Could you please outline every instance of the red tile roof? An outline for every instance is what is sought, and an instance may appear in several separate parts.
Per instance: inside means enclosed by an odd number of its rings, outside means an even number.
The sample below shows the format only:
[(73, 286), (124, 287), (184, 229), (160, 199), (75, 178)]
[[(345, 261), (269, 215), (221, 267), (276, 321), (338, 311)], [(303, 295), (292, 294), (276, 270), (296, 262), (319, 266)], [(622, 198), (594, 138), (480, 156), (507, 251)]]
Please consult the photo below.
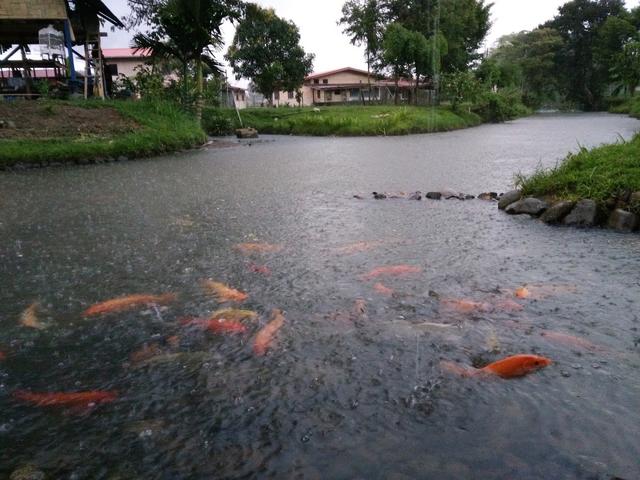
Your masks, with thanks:
[(124, 48), (104, 48), (103, 53), (105, 58), (116, 58), (120, 59), (125, 58), (146, 58), (151, 56), (150, 50), (146, 49)]

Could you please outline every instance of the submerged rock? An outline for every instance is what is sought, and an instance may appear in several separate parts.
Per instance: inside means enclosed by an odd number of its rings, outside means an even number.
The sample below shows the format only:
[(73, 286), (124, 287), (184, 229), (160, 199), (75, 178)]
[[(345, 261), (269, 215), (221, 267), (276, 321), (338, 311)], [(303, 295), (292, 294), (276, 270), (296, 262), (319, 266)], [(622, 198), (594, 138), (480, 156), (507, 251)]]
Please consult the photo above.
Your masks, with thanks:
[(246, 128), (242, 128), (238, 129), (235, 131), (237, 138), (242, 139), (251, 139), (258, 138), (258, 131), (253, 128), (250, 127)]
[(383, 193), (373, 192), (372, 194), (374, 198), (374, 199), (379, 200), (387, 199), (387, 195)]
[(636, 229), (638, 225), (638, 217), (633, 213), (620, 209), (615, 209), (610, 215), (608, 221), (608, 227), (617, 231), (630, 232)]
[(35, 466), (31, 465), (25, 465), (18, 468), (12, 472), (9, 478), (11, 480), (45, 480), (46, 476), (43, 471), (38, 470)]
[(425, 196), (425, 198), (433, 200), (441, 200), (442, 196), (443, 195), (439, 192), (428, 192)]
[(497, 192), (484, 192), (480, 194), (476, 197), (480, 200), (489, 201), (497, 200), (498, 196)]
[(536, 198), (530, 197), (512, 203), (506, 208), (506, 212), (513, 215), (526, 214), (534, 216), (538, 216), (544, 212), (548, 208), (548, 204), (541, 200)]
[(566, 225), (587, 227), (596, 225), (598, 216), (598, 211), (596, 202), (590, 199), (586, 199), (578, 202), (569, 214), (564, 218), (563, 223)]
[(419, 201), (422, 200), (422, 195), (420, 191), (416, 191), (418, 192), (415, 192), (409, 196), (409, 200), (415, 200)]
[(560, 201), (552, 206), (541, 215), (540, 220), (546, 223), (551, 224), (555, 224), (559, 223), (563, 220), (565, 216), (569, 214), (574, 207), (576, 202), (570, 201)]
[(521, 199), (523, 194), (518, 190), (513, 190), (504, 194), (500, 197), (498, 205), (499, 209), (503, 210), (507, 208), (511, 204)]

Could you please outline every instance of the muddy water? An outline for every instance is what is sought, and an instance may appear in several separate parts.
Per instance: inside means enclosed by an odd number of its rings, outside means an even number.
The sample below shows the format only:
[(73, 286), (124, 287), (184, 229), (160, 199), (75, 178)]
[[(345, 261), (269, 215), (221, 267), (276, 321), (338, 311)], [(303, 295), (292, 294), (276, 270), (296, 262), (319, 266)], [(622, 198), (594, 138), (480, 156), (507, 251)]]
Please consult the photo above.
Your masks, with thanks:
[[(94, 479), (316, 478), (561, 479), (640, 478), (640, 345), (640, 239), (610, 232), (550, 228), (527, 218), (510, 218), (480, 200), (429, 202), (354, 200), (351, 195), (376, 190), (430, 190), (449, 187), (473, 193), (509, 188), (513, 173), (553, 164), (570, 150), (630, 137), (640, 124), (620, 115), (568, 115), (536, 117), (452, 133), (398, 138), (351, 139), (268, 138), (268, 143), (201, 151), (138, 162), (0, 175), (0, 350), (8, 357), (0, 362), (0, 479), (24, 464), (34, 464), (53, 478)], [(220, 305), (198, 286), (203, 277), (221, 281), (250, 294), (243, 306), (261, 314), (244, 335), (220, 335), (180, 325), (182, 316), (205, 317)], [(442, 370), (440, 361), (479, 366), (515, 353), (535, 353), (552, 358), (554, 365), (521, 379), (462, 378)], [(14, 398), (16, 392), (117, 391), (118, 400), (88, 409), (34, 406)], [(177, 302), (85, 319), (81, 312), (93, 303), (126, 294), (176, 292)], [(252, 339), (275, 307), (285, 310), (286, 320), (266, 356), (252, 353)], [(398, 264), (418, 267), (420, 272), (392, 278), (363, 279), (374, 267)], [(232, 246), (253, 241), (281, 245), (282, 251), (245, 256)], [(19, 326), (22, 310), (37, 300), (43, 331)], [(452, 310), (450, 299), (466, 299), (483, 305), (468, 313)], [(153, 344), (157, 355), (146, 362), (131, 362), (131, 353)], [(530, 284), (531, 298), (516, 300), (512, 290)], [(366, 315), (353, 311), (356, 298), (365, 300)], [(388, 296), (373, 289), (378, 281), (395, 293)]]

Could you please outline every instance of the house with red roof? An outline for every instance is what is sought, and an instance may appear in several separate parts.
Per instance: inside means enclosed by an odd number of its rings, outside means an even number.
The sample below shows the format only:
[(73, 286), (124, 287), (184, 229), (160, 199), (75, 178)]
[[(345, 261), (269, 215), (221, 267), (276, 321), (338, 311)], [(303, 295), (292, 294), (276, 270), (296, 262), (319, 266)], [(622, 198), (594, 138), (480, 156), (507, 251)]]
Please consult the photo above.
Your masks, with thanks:
[(135, 74), (135, 68), (146, 64), (150, 62), (150, 51), (146, 49), (124, 48), (104, 48), (103, 53), (107, 67), (106, 69), (114, 81), (122, 74), (127, 77), (133, 77)]
[[(308, 106), (357, 103), (370, 100), (378, 102), (389, 101), (395, 96), (396, 82), (392, 79), (387, 78), (374, 74), (370, 74), (366, 71), (350, 67), (346, 67), (330, 71), (311, 74), (305, 78), (303, 85), (298, 92), (276, 92), (273, 97), (273, 106)], [(399, 97), (402, 101), (407, 101), (413, 85), (411, 81), (401, 78), (398, 83)]]

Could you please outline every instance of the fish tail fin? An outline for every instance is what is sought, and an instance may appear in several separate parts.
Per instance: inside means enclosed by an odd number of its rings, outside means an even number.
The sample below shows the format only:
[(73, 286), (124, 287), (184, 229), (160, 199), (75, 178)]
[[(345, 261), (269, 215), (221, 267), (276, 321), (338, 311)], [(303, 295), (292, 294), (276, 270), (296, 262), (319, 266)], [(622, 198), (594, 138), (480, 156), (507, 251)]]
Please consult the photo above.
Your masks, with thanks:
[(471, 376), (474, 374), (474, 370), (454, 362), (446, 361), (440, 361), (440, 368), (445, 372), (450, 373), (461, 376), (466, 378)]

